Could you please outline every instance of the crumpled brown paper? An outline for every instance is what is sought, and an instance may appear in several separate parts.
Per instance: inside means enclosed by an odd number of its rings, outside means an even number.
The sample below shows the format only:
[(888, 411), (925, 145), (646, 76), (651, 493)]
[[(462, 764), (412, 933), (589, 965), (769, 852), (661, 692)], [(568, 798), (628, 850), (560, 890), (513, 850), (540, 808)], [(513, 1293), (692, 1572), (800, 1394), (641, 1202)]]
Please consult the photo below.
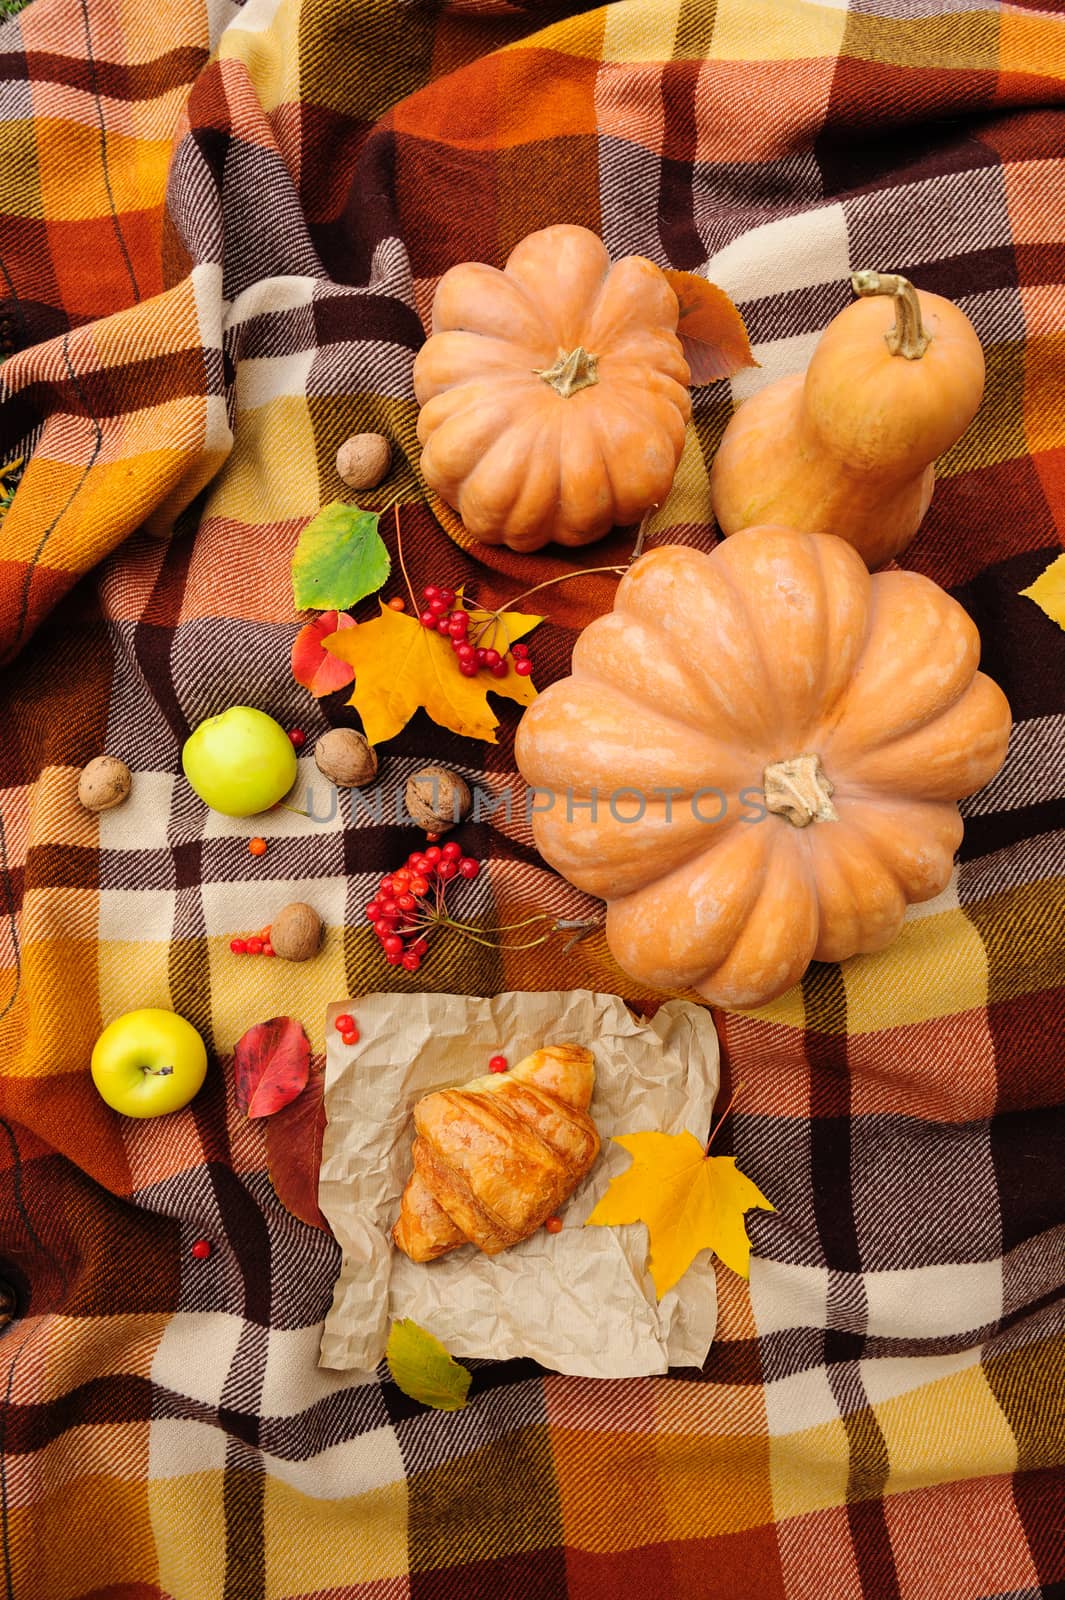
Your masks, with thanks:
[[(391, 1321), (408, 1316), (437, 1336), (454, 1356), (494, 1358), (529, 1357), (558, 1373), (607, 1378), (664, 1373), (668, 1366), (701, 1366), (717, 1325), (713, 1256), (704, 1249), (676, 1287), (658, 1303), (646, 1264), (649, 1237), (642, 1222), (615, 1228), (581, 1226), (610, 1182), (631, 1160), (610, 1136), (650, 1129), (707, 1136), (718, 1083), (719, 1046), (709, 1011), (686, 1001), (669, 1001), (648, 1021), (635, 1019), (617, 995), (577, 992), (509, 992), (487, 999), (447, 995), (378, 993), (329, 1007), (325, 1096), (327, 1115), (318, 1199), (344, 1255), (321, 1343), (320, 1367), (372, 1369), (382, 1358)], [(564, 1227), (558, 1234), (539, 1233), (492, 1258), (467, 1245), (431, 1264), (415, 1264), (392, 1246), (389, 1235), (411, 1167), (412, 1107), (420, 1095), (482, 1075), (492, 1054), (503, 1052), (512, 1065), (543, 1044), (586, 1044), (596, 1056), (596, 1089), (590, 1110), (604, 1146), (595, 1165), (562, 1212)], [(361, 1036), (356, 1046), (345, 1046), (331, 1024), (346, 1009), (355, 1011)]]

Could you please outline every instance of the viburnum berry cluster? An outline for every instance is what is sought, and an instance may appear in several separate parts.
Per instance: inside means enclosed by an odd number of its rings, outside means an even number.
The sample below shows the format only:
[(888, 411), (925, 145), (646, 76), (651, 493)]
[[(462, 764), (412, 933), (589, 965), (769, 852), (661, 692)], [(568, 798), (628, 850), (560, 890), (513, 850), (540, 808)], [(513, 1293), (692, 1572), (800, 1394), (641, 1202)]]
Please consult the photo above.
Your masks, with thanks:
[(465, 676), (474, 677), (483, 669), (498, 679), (506, 678), (510, 669), (509, 656), (512, 660), (515, 673), (520, 676), (529, 676), (534, 669), (527, 646), (520, 641), (512, 644), (502, 653), (491, 645), (480, 642), (496, 631), (499, 620), (495, 614), (482, 615), (475, 619), (474, 630), (471, 637), (471, 614), (463, 599), (450, 589), (429, 584), (422, 591), (426, 604), (418, 619), (424, 627), (449, 639), (457, 657), (460, 670)]
[(243, 954), (260, 955), (271, 957), (276, 954), (270, 941), (271, 927), (266, 927), (257, 935), (246, 938), (235, 938), (230, 941), (230, 951), (235, 954)]
[(441, 846), (434, 844), (410, 853), (404, 866), (383, 876), (373, 897), (366, 907), (366, 917), (371, 922), (389, 964), (400, 965), (413, 974), (417, 971), (428, 949), (425, 932), (436, 923), (455, 925), (444, 911), (444, 894), (448, 883), (457, 878), (471, 880), (477, 877), (481, 863), (464, 855), (457, 841), (449, 841)]

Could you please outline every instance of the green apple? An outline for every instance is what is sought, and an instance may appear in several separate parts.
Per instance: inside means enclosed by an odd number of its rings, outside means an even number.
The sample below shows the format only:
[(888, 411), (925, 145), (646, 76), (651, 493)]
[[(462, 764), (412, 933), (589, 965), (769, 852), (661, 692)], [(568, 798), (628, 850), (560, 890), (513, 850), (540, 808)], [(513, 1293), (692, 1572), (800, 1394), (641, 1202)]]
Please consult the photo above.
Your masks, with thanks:
[(267, 810), (285, 796), (295, 781), (297, 770), (296, 753), (287, 733), (273, 718), (254, 708), (238, 705), (201, 723), (183, 745), (182, 766), (190, 785), (207, 805), (226, 816), (248, 816)]
[(207, 1068), (207, 1054), (202, 1038), (187, 1020), (170, 1010), (147, 1008), (126, 1013), (109, 1024), (96, 1041), (91, 1058), (91, 1073), (96, 1087), (105, 1102), (115, 1110), (130, 1117), (147, 1118), (178, 1110), (190, 1102), (203, 1084)]

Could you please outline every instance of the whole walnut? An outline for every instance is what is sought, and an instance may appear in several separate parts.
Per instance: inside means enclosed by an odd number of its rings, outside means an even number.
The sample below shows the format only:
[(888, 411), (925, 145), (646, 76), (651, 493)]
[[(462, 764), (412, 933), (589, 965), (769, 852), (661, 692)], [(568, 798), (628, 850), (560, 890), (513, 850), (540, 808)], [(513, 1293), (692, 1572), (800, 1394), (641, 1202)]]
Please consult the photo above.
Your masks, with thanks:
[(431, 832), (441, 833), (454, 826), (468, 815), (472, 805), (472, 797), (469, 787), (460, 776), (441, 766), (425, 766), (414, 773), (408, 778), (405, 794), (406, 810), (415, 823)]
[(322, 919), (314, 908), (304, 902), (291, 902), (273, 917), (270, 927), (270, 942), (277, 956), (292, 961), (302, 961), (310, 959), (317, 953), (321, 943), (323, 931)]
[(391, 465), (391, 446), (384, 436), (373, 433), (364, 433), (349, 437), (339, 448), (336, 460), (337, 473), (347, 485), (357, 490), (376, 487), (388, 473)]
[(102, 755), (89, 762), (81, 772), (78, 783), (78, 799), (86, 810), (96, 813), (111, 809), (123, 803), (131, 792), (132, 778), (130, 770), (121, 760), (109, 755)]
[(339, 788), (363, 787), (373, 782), (377, 774), (378, 764), (376, 753), (363, 734), (349, 728), (337, 728), (331, 730), (318, 739), (314, 751), (315, 761), (320, 771)]

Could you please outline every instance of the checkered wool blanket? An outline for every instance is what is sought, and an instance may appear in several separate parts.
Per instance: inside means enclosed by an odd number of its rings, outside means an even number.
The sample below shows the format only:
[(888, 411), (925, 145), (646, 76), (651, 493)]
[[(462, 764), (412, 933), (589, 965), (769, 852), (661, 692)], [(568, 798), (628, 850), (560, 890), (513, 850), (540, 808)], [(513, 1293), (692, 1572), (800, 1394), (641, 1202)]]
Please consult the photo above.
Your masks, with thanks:
[[(3, 736), (0, 742), (1, 1269), (10, 1319), (0, 1338), (0, 1595), (6, 1600), (711, 1600), (1028, 1600), (1065, 1596), (1065, 851), (1062, 742), (1065, 635), (1020, 593), (1061, 549), (1065, 520), (1065, 16), (1054, 0), (620, 0), (594, 11), (568, 0), (37, 0), (0, 34), (0, 457), (29, 459), (0, 535)], [(611, 963), (600, 935), (517, 954), (439, 941), (417, 978), (383, 966), (360, 912), (374, 878), (412, 848), (412, 833), (349, 804), (317, 823), (284, 812), (246, 824), (207, 814), (176, 774), (188, 728), (233, 701), (256, 704), (314, 735), (354, 716), (339, 697), (315, 704), (292, 682), (289, 559), (300, 526), (340, 489), (331, 464), (340, 439), (368, 427), (394, 438), (400, 465), (372, 502), (400, 501), (413, 583), (462, 581), (498, 603), (568, 561), (474, 549), (418, 479), (411, 369), (438, 275), (462, 258), (500, 262), (525, 232), (560, 219), (599, 229), (610, 250), (707, 272), (739, 301), (763, 367), (700, 391), (676, 490), (650, 535), (711, 546), (706, 471), (735, 397), (805, 361), (857, 268), (895, 269), (962, 304), (988, 350), (988, 393), (975, 424), (945, 460), (930, 514), (904, 561), (950, 589), (980, 624), (986, 669), (1008, 692), (1017, 726), (1005, 772), (971, 803), (956, 878), (883, 955), (811, 970), (801, 989), (755, 1015), (718, 1015), (730, 1082), (744, 1085), (720, 1140), (778, 1207), (749, 1218), (756, 1253), (749, 1285), (720, 1269), (720, 1330), (704, 1370), (618, 1384), (559, 1378), (525, 1363), (479, 1363), (465, 1412), (426, 1413), (380, 1373), (362, 1381), (316, 1369), (317, 1341), (338, 1265), (336, 1245), (280, 1208), (266, 1175), (261, 1130), (235, 1109), (228, 1052), (246, 1025), (284, 1010), (301, 1016), (320, 1052), (326, 1001), (378, 987), (607, 989), (647, 1002)], [(100, 1026), (124, 1010), (154, 1003), (188, 1015), (214, 1051), (206, 1088), (186, 1112), (145, 1124), (117, 1118), (96, 1097), (86, 1066)], [(466, 847), (491, 862), (463, 904), (472, 914), (587, 913), (592, 903), (543, 869), (519, 812), (465, 827)], [(513, 706), (492, 748), (448, 736), (420, 716), (382, 752), (390, 785), (429, 756), (497, 789), (512, 781)], [(261, 926), (296, 889), (327, 917), (327, 948), (303, 968), (230, 956), (229, 937)], [(575, 631), (611, 601), (610, 578), (556, 587), (535, 651), (540, 683), (564, 673)], [(105, 748), (136, 770), (131, 802), (94, 820), (74, 802), (77, 769)], [(594, 549), (595, 563), (625, 558), (630, 536)]]

